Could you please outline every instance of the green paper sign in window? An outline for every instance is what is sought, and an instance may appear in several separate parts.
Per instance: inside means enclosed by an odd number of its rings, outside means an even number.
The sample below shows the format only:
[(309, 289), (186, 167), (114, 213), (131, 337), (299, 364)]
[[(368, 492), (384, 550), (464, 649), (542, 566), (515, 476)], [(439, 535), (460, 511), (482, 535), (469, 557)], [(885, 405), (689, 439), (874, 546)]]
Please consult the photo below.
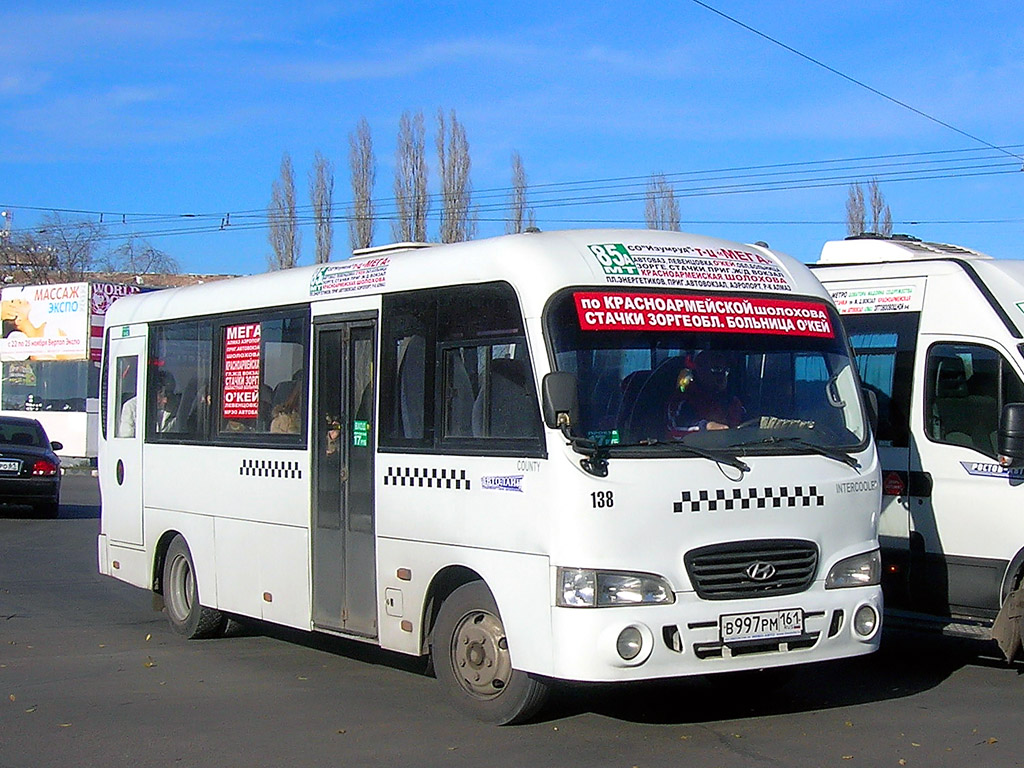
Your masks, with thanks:
[(364, 420), (357, 420), (353, 422), (353, 440), (352, 445), (360, 447), (368, 447), (369, 422)]

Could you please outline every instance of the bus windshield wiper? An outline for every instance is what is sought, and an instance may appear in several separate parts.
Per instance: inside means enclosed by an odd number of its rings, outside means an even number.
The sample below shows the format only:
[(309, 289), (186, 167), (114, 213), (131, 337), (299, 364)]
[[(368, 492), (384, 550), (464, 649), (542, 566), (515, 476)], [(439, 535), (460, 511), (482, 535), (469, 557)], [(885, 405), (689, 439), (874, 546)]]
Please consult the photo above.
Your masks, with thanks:
[(860, 468), (860, 462), (849, 453), (837, 448), (833, 448), (812, 442), (799, 437), (788, 436), (784, 437), (769, 436), (762, 439), (739, 444), (734, 447), (752, 447), (762, 445), (791, 445), (801, 447), (828, 458), (838, 461), (856, 469)]
[(652, 438), (633, 443), (602, 444), (590, 439), (577, 436), (563, 430), (563, 434), (576, 452), (586, 456), (580, 463), (587, 472), (603, 477), (608, 473), (607, 464), (612, 451), (627, 448), (655, 448), (685, 456), (699, 457), (734, 467), (744, 472), (750, 471), (750, 467), (735, 455), (727, 451), (700, 448), (680, 442), (662, 442)]
[(662, 441), (653, 438), (630, 444), (616, 444), (610, 447), (616, 448), (649, 447), (654, 447), (683, 455), (705, 458), (716, 463), (722, 463), (745, 472), (750, 471), (750, 467), (736, 455), (725, 449), (710, 449), (697, 447), (686, 443), (671, 441)]

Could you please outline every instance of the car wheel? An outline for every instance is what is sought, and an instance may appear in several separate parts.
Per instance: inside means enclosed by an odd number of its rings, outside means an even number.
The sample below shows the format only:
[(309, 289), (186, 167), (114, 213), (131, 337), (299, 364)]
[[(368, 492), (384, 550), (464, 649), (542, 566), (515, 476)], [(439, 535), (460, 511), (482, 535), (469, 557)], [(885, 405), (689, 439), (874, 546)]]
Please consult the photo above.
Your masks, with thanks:
[(164, 564), (162, 585), (164, 601), (168, 620), (175, 631), (190, 639), (207, 638), (221, 635), (227, 624), (227, 619), (220, 611), (202, 606), (199, 601), (198, 588), (194, 563), (185, 539), (178, 534), (172, 541), (168, 549)]
[(457, 588), (443, 603), (438, 615), (433, 636), (431, 658), (436, 676), (452, 703), (466, 713), (482, 721), (501, 725), (522, 722), (537, 712), (543, 705), (549, 693), (549, 685), (521, 671), (513, 669), (504, 628), (493, 597), (483, 582), (475, 581)]

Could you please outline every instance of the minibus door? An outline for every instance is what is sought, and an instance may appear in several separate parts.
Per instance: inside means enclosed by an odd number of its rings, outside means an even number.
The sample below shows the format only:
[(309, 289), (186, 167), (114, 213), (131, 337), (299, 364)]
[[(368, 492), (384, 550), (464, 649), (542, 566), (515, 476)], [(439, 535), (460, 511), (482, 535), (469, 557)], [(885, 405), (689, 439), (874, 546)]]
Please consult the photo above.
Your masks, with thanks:
[(374, 411), (376, 318), (364, 316), (317, 323), (315, 334), (316, 385), (313, 430), (314, 465), (313, 544), (313, 619), (316, 626), (372, 637), (377, 636), (376, 605), (373, 476), (375, 441), (375, 415)]
[(142, 473), (144, 422), (145, 409), (138, 397), (144, 384), (140, 376), (141, 361), (145, 360), (146, 340), (145, 335), (122, 335), (130, 332), (129, 326), (124, 327), (111, 334), (107, 350), (106, 413), (105, 433), (106, 447), (99, 469), (101, 480), (104, 532), (111, 541), (141, 546), (143, 542), (143, 506)]
[(923, 478), (911, 502), (912, 597), (917, 609), (928, 613), (994, 617), (1001, 603), (1001, 589), (1008, 561), (1018, 550), (1024, 527), (1017, 509), (1020, 479), (1007, 472), (997, 461), (996, 438), (1002, 403), (1024, 401), (1024, 384), (1006, 355), (986, 339), (921, 337), (918, 381), (924, 381), (921, 429), (915, 429), (915, 449), (912, 456), (911, 475)]
[(878, 421), (875, 436), (882, 476), (882, 500), (878, 531), (883, 565), (882, 582), (887, 608), (909, 608), (909, 582), (911, 575), (911, 509), (920, 490), (921, 472), (911, 472), (912, 439), (910, 422), (915, 349), (919, 318), (918, 312), (870, 312), (843, 316), (843, 321), (856, 354), (857, 365), (864, 388), (874, 393), (878, 409)]

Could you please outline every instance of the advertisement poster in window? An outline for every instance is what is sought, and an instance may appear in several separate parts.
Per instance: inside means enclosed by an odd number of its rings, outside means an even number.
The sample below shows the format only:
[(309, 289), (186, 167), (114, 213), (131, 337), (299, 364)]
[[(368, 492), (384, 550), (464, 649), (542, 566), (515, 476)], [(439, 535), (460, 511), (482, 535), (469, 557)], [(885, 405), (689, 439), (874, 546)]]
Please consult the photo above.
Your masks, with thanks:
[(223, 419), (236, 420), (258, 419), (259, 414), (261, 326), (257, 323), (229, 326), (225, 328), (222, 410)]

